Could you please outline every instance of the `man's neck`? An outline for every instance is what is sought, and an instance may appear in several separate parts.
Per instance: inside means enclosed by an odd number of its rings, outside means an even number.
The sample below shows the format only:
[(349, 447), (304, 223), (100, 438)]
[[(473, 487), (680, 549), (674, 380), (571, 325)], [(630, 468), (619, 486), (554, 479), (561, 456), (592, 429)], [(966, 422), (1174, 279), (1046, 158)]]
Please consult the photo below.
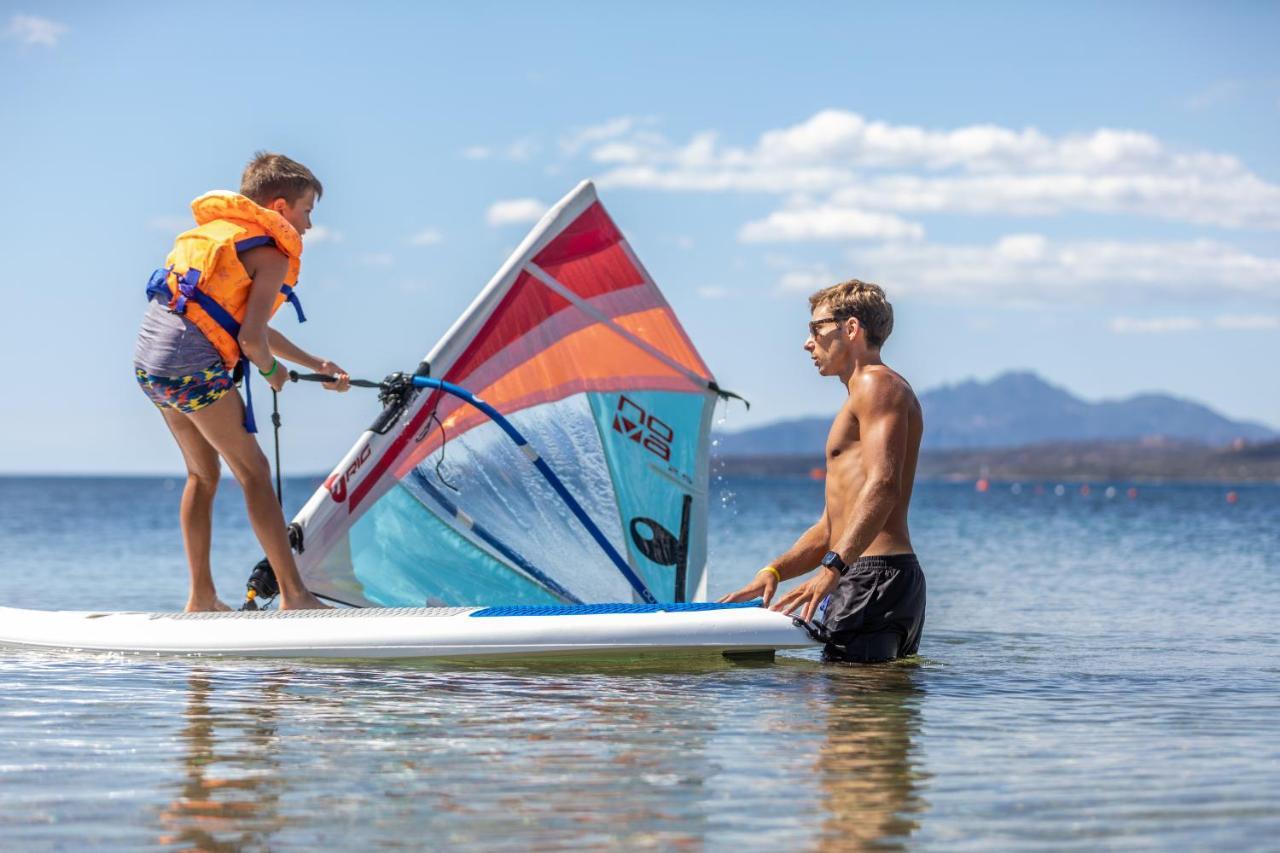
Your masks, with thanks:
[(847, 390), (851, 393), (852, 382), (861, 371), (872, 366), (879, 366), (883, 364), (878, 348), (877, 350), (866, 350), (852, 357), (845, 369), (841, 371), (839, 375)]

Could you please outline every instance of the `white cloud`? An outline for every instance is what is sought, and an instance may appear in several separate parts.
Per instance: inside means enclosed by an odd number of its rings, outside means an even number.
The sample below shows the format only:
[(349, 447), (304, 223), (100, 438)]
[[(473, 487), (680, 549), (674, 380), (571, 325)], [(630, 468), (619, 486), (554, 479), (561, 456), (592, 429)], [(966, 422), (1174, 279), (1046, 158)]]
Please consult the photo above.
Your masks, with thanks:
[(1214, 318), (1214, 325), (1218, 328), (1227, 330), (1254, 331), (1280, 330), (1280, 315), (1222, 315)]
[(1068, 211), (1138, 215), (1225, 227), (1255, 227), (1280, 228), (1280, 186), (1269, 184), (1254, 175), (1242, 171), (1216, 176), (1173, 171), (1165, 174), (1099, 174), (1062, 172), (1027, 175), (1012, 174), (946, 177), (896, 175), (865, 180), (853, 179), (831, 194), (831, 203), (902, 212), (923, 213), (933, 212), (990, 215), (1042, 216)]
[(869, 239), (918, 240), (923, 238), (924, 230), (921, 225), (904, 220), (894, 215), (824, 205), (813, 209), (776, 211), (763, 220), (747, 223), (739, 230), (739, 240), (743, 242), (789, 242), (813, 240)]
[(394, 257), (388, 253), (371, 253), (360, 256), (359, 261), (362, 265), (376, 267), (388, 267), (394, 265)]
[(649, 130), (623, 131), (589, 151), (590, 159), (613, 167), (598, 179), (599, 186), (624, 186), (676, 192), (758, 192), (772, 194), (815, 193), (812, 208), (853, 208), (876, 212), (947, 212), (971, 214), (1047, 215), (1070, 211), (1119, 213), (1222, 226), (1280, 229), (1280, 188), (1250, 172), (1236, 157), (1215, 152), (1174, 150), (1150, 133), (1108, 128), (1054, 137), (1033, 128), (1014, 129), (987, 124), (941, 130), (871, 121), (849, 111), (825, 110), (796, 125), (764, 132), (751, 147), (724, 146), (714, 132), (699, 132), (681, 146)]
[(619, 116), (596, 125), (575, 129), (560, 140), (561, 151), (568, 156), (574, 156), (587, 146), (605, 142), (627, 133), (640, 125), (652, 121), (630, 116)]
[(1176, 333), (1199, 330), (1202, 326), (1201, 321), (1193, 317), (1178, 317), (1141, 318), (1117, 317), (1111, 319), (1109, 326), (1112, 331), (1118, 334), (1153, 334)]
[(543, 216), (547, 209), (546, 205), (536, 199), (530, 198), (503, 200), (496, 202), (489, 207), (486, 216), (487, 223), (492, 226), (498, 226), (536, 222)]
[(148, 226), (153, 229), (171, 233), (175, 235), (195, 227), (195, 223), (190, 215), (164, 215), (152, 217), (148, 222)]
[(61, 23), (48, 19), (30, 15), (16, 14), (10, 18), (4, 34), (6, 38), (12, 39), (26, 45), (37, 45), (49, 47), (55, 47), (62, 36), (68, 32), (68, 27)]
[(1189, 109), (1198, 111), (1206, 109), (1236, 100), (1243, 92), (1245, 87), (1242, 80), (1222, 80), (1211, 84), (1193, 94), (1185, 100), (1185, 106)]
[(990, 125), (976, 125), (944, 131), (867, 120), (856, 113), (826, 109), (799, 124), (763, 133), (753, 148), (736, 148), (719, 145), (715, 132), (699, 131), (685, 146), (675, 146), (652, 134), (632, 141), (645, 152), (645, 162), (751, 169), (772, 166), (830, 165), (842, 168), (916, 168), (936, 171), (957, 169), (973, 173), (1003, 172), (1078, 171), (1132, 173), (1174, 165), (1232, 169), (1240, 166), (1234, 158), (1211, 154), (1179, 154), (1171, 151), (1154, 136), (1136, 131), (1102, 128), (1091, 132), (1053, 138), (1033, 128), (1013, 129)]
[(814, 264), (806, 266), (787, 270), (778, 281), (777, 289), (781, 292), (788, 293), (811, 293), (835, 283), (837, 280), (829, 268), (824, 264)]
[(462, 150), (462, 156), (467, 159), (478, 160), (504, 160), (516, 162), (526, 162), (538, 153), (540, 149), (536, 141), (531, 137), (526, 137), (503, 146), (472, 145)]
[(309, 244), (334, 243), (340, 243), (343, 239), (343, 235), (339, 232), (326, 226), (320, 225), (318, 226), (312, 226), (303, 236), (305, 242)]
[(997, 242), (994, 248), (995, 254), (1013, 262), (1032, 262), (1042, 260), (1045, 256), (1049, 241), (1043, 235), (1033, 234), (1006, 235)]
[(699, 297), (708, 300), (718, 300), (726, 298), (731, 294), (727, 288), (718, 286), (704, 286), (696, 289), (696, 292)]
[(418, 246), (426, 246), (440, 244), (443, 240), (443, 236), (436, 228), (427, 228), (410, 237), (410, 244)]
[(1228, 299), (1280, 300), (1280, 258), (1258, 256), (1219, 242), (1203, 240), (1185, 242), (1131, 243), (1101, 241), (1056, 243), (1040, 235), (1013, 235), (991, 245), (893, 244), (850, 251), (849, 258), (861, 277), (882, 283), (893, 293), (949, 302), (1013, 304), (1046, 304), (1161, 301), (1176, 297)]

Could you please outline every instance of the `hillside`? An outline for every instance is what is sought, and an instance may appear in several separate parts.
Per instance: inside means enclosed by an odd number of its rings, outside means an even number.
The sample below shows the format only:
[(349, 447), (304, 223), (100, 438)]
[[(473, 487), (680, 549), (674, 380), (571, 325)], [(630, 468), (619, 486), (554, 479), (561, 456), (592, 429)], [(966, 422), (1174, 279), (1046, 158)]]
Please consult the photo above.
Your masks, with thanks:
[[(1222, 447), (1237, 441), (1256, 443), (1280, 439), (1280, 433), (1262, 424), (1232, 420), (1197, 402), (1154, 392), (1114, 401), (1088, 402), (1030, 372), (1006, 373), (988, 382), (969, 381), (925, 391), (920, 397), (925, 414), (925, 450), (945, 450), (1018, 447), (1054, 443), (1116, 442), (1127, 443), (1156, 440)], [(789, 455), (819, 456), (831, 421), (826, 416), (780, 422), (735, 433), (718, 434), (717, 454), (724, 456)]]

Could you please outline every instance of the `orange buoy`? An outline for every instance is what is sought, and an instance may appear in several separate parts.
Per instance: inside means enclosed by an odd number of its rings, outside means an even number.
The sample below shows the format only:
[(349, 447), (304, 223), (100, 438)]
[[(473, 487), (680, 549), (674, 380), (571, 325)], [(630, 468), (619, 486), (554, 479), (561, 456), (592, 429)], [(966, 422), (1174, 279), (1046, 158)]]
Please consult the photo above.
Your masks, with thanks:
[(1138, 489), (1135, 487), (1129, 487), (1126, 493), (1128, 498), (1132, 500), (1137, 498), (1138, 494)]
[(1085, 484), (1080, 487), (1079, 493), (1083, 496), (1088, 497), (1091, 492), (1090, 486), (1087, 484)]
[(1226, 502), (1230, 505), (1235, 505), (1238, 501), (1238, 496), (1237, 492), (1233, 491), (1228, 491), (1226, 494)]
[(809, 474), (809, 479), (819, 481), (825, 479), (825, 469), (821, 467), (815, 467), (810, 469)]
[(976, 480), (975, 487), (978, 492), (984, 493), (988, 491), (990, 484), (988, 480), (984, 478)]

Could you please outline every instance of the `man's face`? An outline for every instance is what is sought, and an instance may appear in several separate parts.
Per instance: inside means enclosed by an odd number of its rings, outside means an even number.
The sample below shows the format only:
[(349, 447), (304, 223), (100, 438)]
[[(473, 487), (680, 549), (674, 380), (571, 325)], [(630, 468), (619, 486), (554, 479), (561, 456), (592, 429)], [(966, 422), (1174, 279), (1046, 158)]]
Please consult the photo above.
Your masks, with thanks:
[(271, 205), (272, 209), (277, 210), (301, 235), (311, 228), (310, 214), (315, 204), (315, 190), (308, 189), (292, 206), (283, 198), (276, 199)]
[(834, 320), (832, 309), (824, 303), (812, 308), (808, 334), (803, 347), (810, 355), (820, 374), (825, 376), (838, 374), (836, 363), (846, 343), (845, 326), (847, 322)]

